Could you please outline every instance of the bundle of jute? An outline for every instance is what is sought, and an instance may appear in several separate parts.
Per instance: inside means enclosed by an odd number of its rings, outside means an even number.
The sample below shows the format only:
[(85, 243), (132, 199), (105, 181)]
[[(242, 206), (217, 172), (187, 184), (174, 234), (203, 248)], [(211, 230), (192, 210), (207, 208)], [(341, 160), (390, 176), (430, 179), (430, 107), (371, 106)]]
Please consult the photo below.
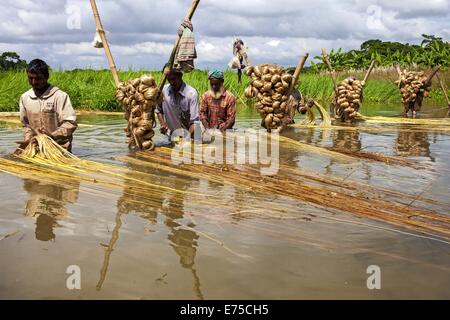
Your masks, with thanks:
[(337, 87), (337, 98), (335, 98), (335, 108), (336, 116), (343, 121), (350, 122), (355, 119), (358, 114), (359, 109), (363, 98), (363, 89), (366, 84), (364, 80), (360, 81), (353, 77), (350, 77), (343, 80)]
[(263, 119), (262, 124), (266, 129), (276, 129), (282, 125), (282, 120), (288, 112), (290, 93), (289, 93), (291, 84), (293, 79), (292, 75), (288, 73), (280, 66), (272, 64), (265, 64), (257, 66), (251, 66), (246, 69), (246, 73), (252, 80), (250, 85), (245, 91), (246, 98), (256, 98), (257, 100), (255, 107)]
[(399, 87), (402, 98), (402, 102), (404, 106), (404, 112), (406, 116), (409, 110), (413, 110), (413, 112), (420, 111), (422, 104), (423, 99), (428, 95), (432, 83), (431, 81), (434, 76), (439, 70), (439, 66), (433, 69), (431, 73), (427, 75), (422, 71), (409, 71), (405, 69), (402, 72), (398, 66), (396, 69), (399, 76), (399, 79), (394, 82)]
[(140, 78), (130, 80), (126, 82), (121, 82), (116, 91), (116, 99), (122, 104), (125, 113), (124, 116), (128, 123), (125, 129), (126, 134), (129, 139), (128, 143), (130, 147), (136, 146), (143, 150), (153, 150), (154, 146), (153, 142), (154, 132), (153, 128), (156, 126), (155, 115), (154, 111), (157, 105), (162, 103), (163, 97), (157, 86), (154, 78), (150, 75), (145, 75)]
[(30, 142), (20, 155), (21, 158), (28, 159), (33, 159), (36, 161), (44, 160), (47, 161), (51, 161), (56, 164), (66, 164), (69, 162), (77, 159), (75, 156), (61, 146), (48, 136), (43, 134), (38, 134), (31, 139)]
[(402, 97), (402, 104), (408, 104), (415, 101), (420, 94), (424, 94), (426, 90), (428, 92), (430, 84), (426, 84), (427, 77), (423, 71), (407, 71), (406, 69), (401, 72), (399, 79), (394, 82), (399, 86)]
[(306, 114), (307, 118), (300, 125), (310, 126), (314, 126), (316, 123), (316, 118), (312, 110), (314, 106), (316, 107), (319, 112), (321, 117), (321, 121), (320, 126), (331, 126), (331, 118), (329, 114), (318, 102), (311, 98), (310, 98), (305, 102), (303, 98), (298, 107), (299, 114)]

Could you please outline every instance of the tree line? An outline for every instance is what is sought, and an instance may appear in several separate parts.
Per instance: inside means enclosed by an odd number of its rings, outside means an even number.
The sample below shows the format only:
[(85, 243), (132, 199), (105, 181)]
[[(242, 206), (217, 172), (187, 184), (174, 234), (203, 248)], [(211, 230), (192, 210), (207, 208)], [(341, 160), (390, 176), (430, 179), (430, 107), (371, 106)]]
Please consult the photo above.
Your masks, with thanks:
[[(385, 67), (390, 67), (398, 65), (402, 67), (432, 67), (440, 64), (444, 68), (450, 66), (450, 43), (445, 41), (440, 37), (423, 34), (423, 39), (420, 45), (405, 43), (384, 41), (378, 40), (369, 40), (362, 43), (359, 50), (352, 50), (345, 52), (341, 49), (335, 50), (331, 50), (328, 55), (333, 68), (339, 71), (349, 69), (367, 69), (373, 59), (376, 61), (378, 66)], [(312, 61), (311, 68), (314, 71), (320, 71), (328, 69), (322, 56), (315, 56), (316, 62)]]

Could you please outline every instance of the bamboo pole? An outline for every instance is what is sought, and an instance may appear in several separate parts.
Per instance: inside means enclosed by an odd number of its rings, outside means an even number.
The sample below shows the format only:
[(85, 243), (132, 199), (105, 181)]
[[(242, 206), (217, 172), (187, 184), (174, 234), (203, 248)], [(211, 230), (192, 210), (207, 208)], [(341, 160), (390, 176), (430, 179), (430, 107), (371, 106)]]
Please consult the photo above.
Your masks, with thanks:
[(366, 83), (373, 69), (375, 64), (375, 60), (372, 60), (371, 64), (365, 76), (363, 81), (365, 82), (363, 83)]
[(402, 73), (399, 65), (397, 65), (396, 68), (395, 68), (399, 76), (400, 77)]
[(425, 82), (425, 86), (429, 86), (431, 84), (432, 78), (436, 75), (440, 68), (440, 66), (435, 66), (432, 70), (428, 77), (427, 78)]
[(325, 48), (322, 48), (322, 55), (329, 70), (333, 83), (334, 87), (335, 95), (337, 98), (338, 94), (337, 83), (336, 76), (333, 69), (332, 68), (330, 61)]
[(294, 73), (290, 87), (288, 96), (292, 93), (298, 81), (298, 79), (306, 61), (309, 55), (309, 53), (306, 53), (305, 55), (301, 57)]
[(114, 60), (112, 55), (110, 49), (103, 26), (101, 22), (100, 17), (97, 6), (95, 0), (90, 0), (91, 5), (95, 20), (96, 24), (97, 31), (99, 34), (101, 38), (102, 42), (108, 61), (114, 81), (116, 88), (118, 87), (120, 82)]
[[(173, 67), (174, 62), (176, 53), (177, 53), (181, 38), (181, 36), (177, 34), (177, 38), (173, 49), (169, 59), (168, 63), (165, 68), (163, 74), (159, 87), (159, 91), (162, 92), (164, 86), (169, 74)], [(193, 0), (188, 12), (185, 18), (185, 20), (191, 20), (200, 2), (200, 0)]]
[(443, 84), (441, 77), (440, 79), (439, 73), (436, 73), (436, 77), (437, 77), (440, 84), (442, 91), (443, 89), (444, 95), (445, 97), (448, 105), (450, 106), (450, 100), (447, 93), (447, 89), (445, 88), (444, 83)]

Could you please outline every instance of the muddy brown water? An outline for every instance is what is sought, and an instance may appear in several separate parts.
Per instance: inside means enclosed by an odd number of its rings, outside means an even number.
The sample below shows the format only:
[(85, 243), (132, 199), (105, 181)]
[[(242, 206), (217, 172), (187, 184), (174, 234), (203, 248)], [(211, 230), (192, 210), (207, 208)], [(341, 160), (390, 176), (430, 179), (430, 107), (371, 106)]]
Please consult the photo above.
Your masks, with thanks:
[[(450, 244), (446, 241), (383, 223), (280, 196), (262, 197), (238, 190), (231, 185), (219, 185), (197, 178), (178, 180), (163, 172), (159, 183), (190, 192), (178, 198), (169, 192), (155, 202), (132, 194), (133, 186), (93, 193), (86, 182), (72, 183), (62, 186), (34, 179), (24, 179), (0, 172), (0, 298), (51, 299), (269, 299), (409, 299), (450, 299)], [(391, 128), (383, 131), (326, 130), (295, 128), (283, 133), (290, 138), (315, 145), (342, 148), (354, 151), (376, 152), (412, 159), (429, 166), (432, 170), (421, 170), (375, 162), (343, 163), (327, 157), (281, 146), (281, 164), (414, 194), (436, 200), (436, 211), (449, 215), (450, 133), (430, 130), (410, 131), (411, 126), (398, 124), (360, 124), (361, 128)], [(124, 142), (123, 129), (124, 121), (117, 116), (81, 116), (80, 123), (91, 125), (77, 129), (73, 153), (82, 158), (124, 166), (116, 157), (131, 155)], [(21, 135), (20, 128), (0, 123), (0, 156), (8, 155)], [(72, 265), (80, 266), (81, 290), (68, 290), (66, 284), (69, 274), (65, 271)], [(379, 266), (381, 273), (381, 290), (368, 290), (368, 266)], [(260, 121), (252, 113), (240, 115), (236, 127), (257, 129)], [(275, 205), (290, 204), (289, 220), (269, 213)], [(218, 196), (209, 201), (201, 196), (212, 193)], [(163, 145), (165, 138), (157, 135), (156, 142)], [(259, 211), (246, 210), (250, 205), (260, 207)], [(145, 170), (141, 167), (128, 165), (130, 170)], [(430, 111), (421, 117), (441, 115)]]

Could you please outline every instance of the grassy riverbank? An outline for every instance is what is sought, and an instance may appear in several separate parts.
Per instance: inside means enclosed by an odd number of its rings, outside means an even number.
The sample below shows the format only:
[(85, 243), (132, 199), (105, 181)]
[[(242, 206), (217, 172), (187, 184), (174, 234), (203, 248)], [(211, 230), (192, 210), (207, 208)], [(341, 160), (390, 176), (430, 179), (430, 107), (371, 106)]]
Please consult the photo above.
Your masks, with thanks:
[[(50, 82), (68, 93), (76, 109), (82, 110), (120, 111), (121, 107), (114, 99), (114, 87), (109, 70), (74, 70), (72, 71), (56, 71), (51, 73)], [(373, 73), (364, 92), (366, 103), (400, 103), (400, 94), (393, 82), (397, 77), (394, 70), (387, 69), (379, 69)], [(29, 89), (26, 74), (21, 71), (9, 71), (0, 73), (0, 112), (7, 112), (18, 111), (18, 101), (21, 94)], [(314, 73), (306, 72), (301, 75), (299, 87), (304, 96), (317, 99), (326, 104), (331, 98), (333, 91), (332, 81), (327, 73)], [(241, 104), (250, 104), (244, 96), (244, 91), (249, 82), (249, 77), (243, 76), (243, 85), (238, 85), (236, 73), (228, 70), (225, 74), (227, 87), (238, 97)], [(184, 76), (185, 81), (197, 89), (201, 95), (208, 88), (207, 71), (197, 70)], [(430, 96), (427, 100), (428, 104), (446, 106), (445, 99), (437, 81), (435, 78)], [(124, 71), (119, 74), (121, 81), (137, 77), (149, 71)], [(448, 70), (442, 73), (445, 82), (450, 85), (450, 73)], [(363, 78), (363, 71), (355, 71), (351, 73), (359, 78)], [(341, 79), (347, 76), (350, 72), (340, 72), (337, 77)], [(159, 81), (162, 72), (150, 72)]]

